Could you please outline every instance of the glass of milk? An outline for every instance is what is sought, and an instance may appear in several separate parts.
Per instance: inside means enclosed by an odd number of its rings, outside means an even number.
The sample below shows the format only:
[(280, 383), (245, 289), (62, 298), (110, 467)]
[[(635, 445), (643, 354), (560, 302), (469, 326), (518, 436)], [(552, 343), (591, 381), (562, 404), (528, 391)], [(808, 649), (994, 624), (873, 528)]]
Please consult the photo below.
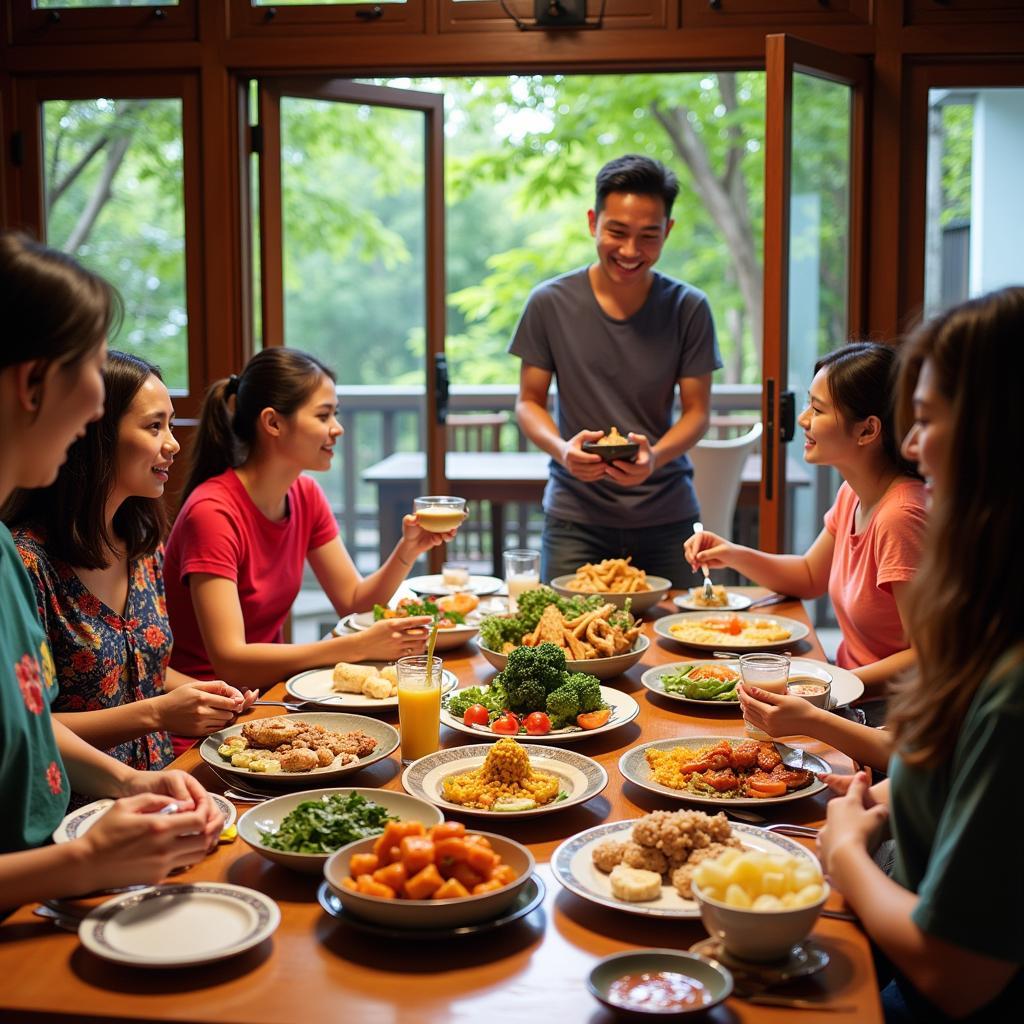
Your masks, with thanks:
[(509, 596), (509, 611), (514, 615), (517, 611), (517, 598), (524, 591), (537, 588), (540, 584), (540, 552), (532, 549), (510, 549), (503, 552), (506, 584)]

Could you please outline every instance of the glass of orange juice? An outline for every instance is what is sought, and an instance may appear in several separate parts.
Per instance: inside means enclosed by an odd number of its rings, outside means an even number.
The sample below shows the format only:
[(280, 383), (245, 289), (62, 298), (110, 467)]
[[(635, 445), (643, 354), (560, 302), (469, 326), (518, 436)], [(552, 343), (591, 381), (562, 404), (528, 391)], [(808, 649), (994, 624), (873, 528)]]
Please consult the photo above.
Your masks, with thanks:
[(539, 572), (541, 555), (539, 551), (528, 549), (510, 549), (503, 552), (506, 583), (509, 597), (509, 612), (515, 614), (517, 610), (517, 599), (524, 591), (537, 588), (540, 584)]
[(425, 530), (436, 533), (444, 533), (459, 527), (466, 517), (466, 500), (460, 497), (436, 495), (418, 497), (414, 499), (414, 509), (419, 525)]
[(438, 750), (439, 746), (442, 668), (442, 658), (419, 655), (399, 659), (397, 663), (399, 712), (401, 740), (401, 758), (403, 764), (408, 764)]

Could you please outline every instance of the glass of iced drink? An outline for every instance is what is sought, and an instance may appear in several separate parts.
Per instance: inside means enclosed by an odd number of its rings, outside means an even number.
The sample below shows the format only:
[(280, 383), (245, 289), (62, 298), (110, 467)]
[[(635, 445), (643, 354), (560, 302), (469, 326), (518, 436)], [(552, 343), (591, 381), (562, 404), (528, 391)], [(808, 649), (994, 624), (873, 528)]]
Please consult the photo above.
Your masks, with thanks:
[[(766, 691), (782, 695), (786, 695), (791, 660), (786, 656), (768, 653), (745, 654), (739, 658), (739, 668), (744, 685), (758, 687)], [(768, 741), (771, 737), (745, 720), (745, 733), (749, 738)]]

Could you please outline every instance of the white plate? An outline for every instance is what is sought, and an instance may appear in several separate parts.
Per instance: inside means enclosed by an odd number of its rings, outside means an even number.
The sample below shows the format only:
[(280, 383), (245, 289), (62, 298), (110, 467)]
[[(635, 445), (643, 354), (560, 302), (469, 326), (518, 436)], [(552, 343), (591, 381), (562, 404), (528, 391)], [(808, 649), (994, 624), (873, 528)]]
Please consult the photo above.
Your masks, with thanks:
[(434, 574), (415, 577), (407, 579), (404, 585), (416, 593), (422, 595), (441, 595), (458, 592), (470, 592), (479, 596), (494, 593), (504, 586), (504, 582), (497, 577), (480, 575), (470, 575), (468, 584), (460, 586), (452, 586), (444, 583), (441, 574)]
[[(663, 884), (661, 896), (656, 900), (635, 903), (617, 899), (612, 894), (609, 876), (598, 870), (593, 863), (592, 852), (595, 846), (608, 839), (619, 840), (628, 839), (635, 822), (631, 820), (598, 825), (566, 840), (555, 850), (550, 864), (553, 875), (564, 888), (587, 901), (640, 916), (679, 919), (695, 919), (701, 917), (697, 901), (684, 899), (671, 884)], [(746, 849), (801, 857), (818, 864), (812, 854), (798, 843), (788, 838), (745, 823), (730, 822), (731, 829)]]
[(291, 719), (343, 733), (359, 730), (376, 739), (378, 744), (372, 753), (354, 762), (340, 766), (334, 765), (305, 772), (290, 773), (281, 771), (272, 773), (256, 773), (234, 766), (218, 754), (218, 748), (227, 738), (242, 734), (242, 724), (236, 724), (205, 738), (198, 748), (201, 758), (219, 773), (251, 780), (262, 786), (278, 786), (288, 788), (314, 788), (361, 769), (386, 757), (398, 748), (400, 740), (398, 731), (387, 723), (365, 716), (341, 713), (299, 712)]
[(500, 811), (471, 808), (446, 800), (443, 795), (443, 783), (446, 778), (479, 768), (492, 748), (490, 744), (471, 745), (441, 750), (412, 763), (403, 773), (402, 782), (407, 792), (446, 810), (490, 818), (510, 818), (527, 817), (554, 812), (585, 802), (603, 791), (609, 780), (605, 769), (593, 759), (569, 750), (538, 746), (528, 742), (521, 744), (529, 757), (532, 770), (556, 776), (561, 782), (560, 790), (566, 796), (545, 805), (526, 810)]
[[(399, 705), (397, 696), (377, 699), (354, 693), (339, 693), (333, 689), (333, 668), (306, 670), (290, 678), (286, 683), (286, 690), (293, 697), (299, 700), (322, 702), (324, 707), (348, 711), (365, 712), (394, 709)], [(442, 669), (442, 695), (458, 685), (457, 677), (450, 670)]]
[(681, 594), (674, 597), (672, 602), (677, 606), (687, 610), (707, 612), (720, 612), (737, 611), (747, 609), (752, 603), (752, 598), (735, 592), (727, 591), (726, 595), (728, 603), (726, 606), (718, 606), (712, 607), (702, 604), (696, 603), (687, 591), (686, 595)]
[[(640, 708), (636, 700), (630, 695), (609, 687), (601, 686), (600, 690), (603, 701), (612, 708), (612, 713), (608, 723), (596, 729), (584, 730), (574, 726), (570, 729), (555, 730), (545, 735), (522, 734), (516, 738), (531, 743), (559, 743), (579, 741), (614, 730), (630, 722), (638, 716)], [(479, 741), (495, 742), (505, 736), (491, 732), (489, 728), (468, 726), (461, 719), (452, 716), (442, 704), (441, 723), (455, 730), (473, 736)]]
[[(680, 693), (666, 692), (661, 683), (661, 676), (678, 671), (685, 666), (710, 665), (726, 665), (738, 672), (739, 662), (722, 659), (708, 660), (693, 660), (660, 665), (646, 670), (640, 680), (644, 687), (664, 698), (697, 707), (739, 709), (738, 699), (720, 701), (689, 698)], [(831, 693), (832, 700), (831, 709), (847, 706), (863, 694), (864, 686), (860, 678), (848, 670), (818, 660), (795, 658), (791, 660), (790, 674), (794, 676), (824, 671), (832, 676)]]
[(260, 892), (241, 886), (216, 881), (160, 886), (115, 897), (89, 913), (79, 926), (79, 938), (85, 947), (102, 958), (125, 965), (163, 968), (210, 963), (240, 954), (267, 939), (280, 923), (280, 912), (275, 902)]
[[(684, 802), (723, 809), (731, 807), (758, 806), (789, 802), (816, 794), (826, 788), (825, 784), (812, 775), (811, 781), (804, 787), (777, 797), (716, 797), (693, 794), (687, 791), (674, 789), (654, 781), (644, 753), (649, 749), (668, 750), (681, 747), (692, 748), (713, 745), (724, 739), (734, 747), (745, 740), (739, 737), (706, 736), (702, 737), (685, 736), (677, 738), (651, 741), (629, 749), (619, 760), (619, 769), (624, 778), (646, 790)], [(803, 751), (805, 764), (811, 772), (831, 772), (832, 768), (827, 762), (807, 751)]]
[[(465, 624), (438, 630), (435, 647), (438, 652), (463, 646), (478, 633), (480, 620), (484, 617), (477, 611), (467, 614)], [(372, 611), (367, 612), (352, 613), (342, 618), (334, 629), (337, 634), (345, 630), (360, 632), (369, 628), (375, 624)]]
[[(653, 621), (653, 629), (658, 635), (689, 648), (709, 650), (758, 650), (774, 648), (783, 648), (798, 642), (808, 635), (809, 627), (796, 620), (780, 616), (749, 612), (731, 612), (725, 609), (717, 612), (705, 609), (699, 614), (687, 613), (665, 616)], [(685, 623), (697, 623), (706, 618), (714, 618), (721, 614), (732, 615), (745, 622), (766, 621), (774, 623), (790, 632), (790, 636), (781, 640), (756, 643), (745, 642), (739, 637), (735, 637), (724, 634), (718, 639), (705, 643), (696, 643), (679, 639), (670, 631), (673, 625)]]
[[(115, 801), (110, 798), (104, 798), (81, 807), (67, 815), (52, 835), (54, 843), (58, 844), (72, 841), (84, 835), (106, 812)], [(225, 818), (223, 829), (227, 829), (235, 822), (236, 810), (231, 802), (219, 794), (209, 793), (210, 798)]]

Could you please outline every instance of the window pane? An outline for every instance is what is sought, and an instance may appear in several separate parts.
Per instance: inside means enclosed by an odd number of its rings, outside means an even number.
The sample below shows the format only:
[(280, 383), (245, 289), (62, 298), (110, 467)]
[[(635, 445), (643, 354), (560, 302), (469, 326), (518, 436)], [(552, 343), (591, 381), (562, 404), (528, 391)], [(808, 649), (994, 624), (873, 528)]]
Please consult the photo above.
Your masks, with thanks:
[[(848, 306), (850, 222), (851, 89), (845, 85), (797, 72), (793, 75), (788, 335), (789, 388), (795, 393), (797, 412), (805, 406), (815, 363), (820, 356), (848, 341)], [(840, 480), (827, 468), (809, 472), (799, 456), (801, 435), (798, 427), (796, 440), (789, 450), (786, 473), (793, 479), (810, 479), (810, 486), (791, 487), (791, 551), (805, 551), (822, 528), (822, 516), (833, 501)]]
[(120, 7), (177, 6), (180, 0), (34, 0), (34, 8), (39, 9), (104, 8)]
[(47, 243), (68, 252), (110, 280), (120, 291), (125, 301), (125, 320), (119, 335), (112, 343), (160, 365), (170, 388), (187, 389), (187, 331), (183, 181), (182, 103), (179, 99), (105, 99), (57, 100), (43, 103), (45, 227)]
[(1024, 279), (1024, 256), (1020, 244), (1020, 226), (1024, 221), (1024, 195), (1020, 187), (1020, 168), (1024, 159), (1024, 89), (995, 88), (987, 89), (931, 89), (929, 96), (929, 117), (925, 270), (925, 313), (931, 315), (964, 300)]

